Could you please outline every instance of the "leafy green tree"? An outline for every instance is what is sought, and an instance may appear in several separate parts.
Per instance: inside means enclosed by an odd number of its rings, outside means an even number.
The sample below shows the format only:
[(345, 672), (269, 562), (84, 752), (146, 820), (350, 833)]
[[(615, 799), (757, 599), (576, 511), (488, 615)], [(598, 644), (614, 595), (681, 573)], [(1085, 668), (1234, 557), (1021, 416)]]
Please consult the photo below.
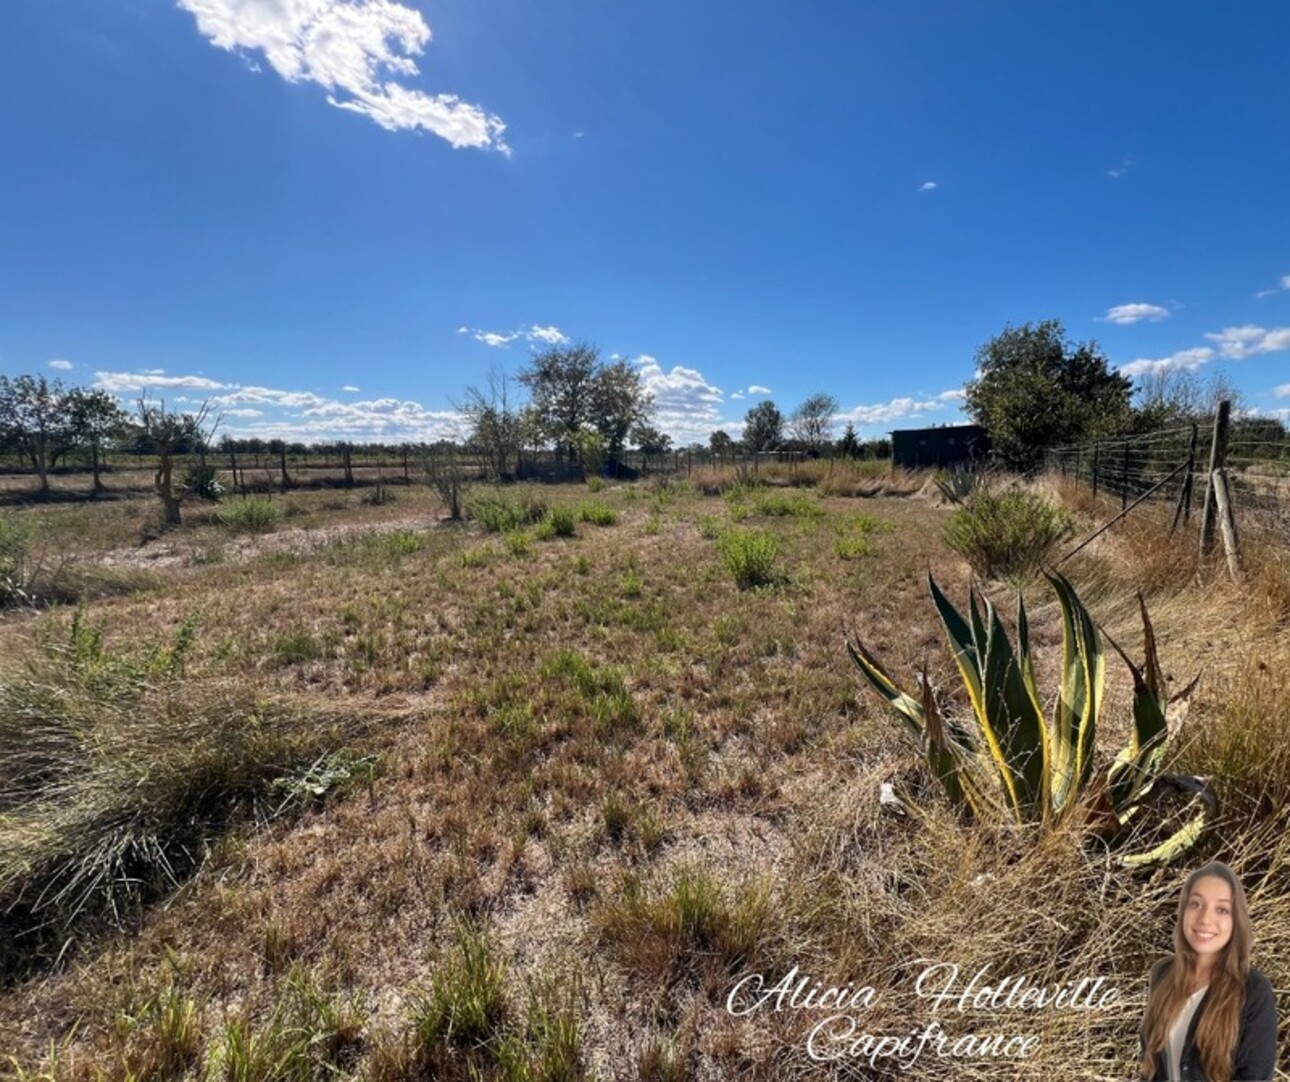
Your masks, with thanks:
[(112, 442), (124, 435), (129, 427), (129, 419), (110, 393), (99, 390), (87, 390), (77, 388), (71, 394), (71, 408), (73, 428), (78, 442), (89, 445), (91, 455), (92, 481), (91, 493), (96, 496), (105, 490), (101, 482), (101, 451), (104, 445)]
[(714, 455), (725, 456), (732, 454), (736, 447), (736, 443), (725, 430), (716, 430), (709, 436), (709, 449)]
[(50, 492), (48, 473), (59, 457), (78, 443), (75, 409), (75, 389), (69, 389), (57, 379), (50, 381), (43, 376), (37, 377), (23, 375), (12, 379), (0, 375), (0, 438), (18, 449), (32, 464), (38, 479), (38, 497), (47, 498)]
[(519, 375), (518, 380), (530, 392), (532, 413), (542, 437), (554, 443), (557, 453), (568, 457), (571, 462), (576, 456), (581, 428), (590, 419), (599, 361), (597, 348), (584, 343), (571, 346), (555, 347), (534, 356), (528, 368)]
[(1007, 328), (980, 348), (976, 356), (978, 375), (966, 385), (966, 412), (989, 431), (993, 452), (1010, 468), (1025, 470), (1036, 466), (1048, 448), (1123, 431), (1130, 421), (1131, 379), (1111, 370), (1095, 342), (1068, 343), (1062, 323), (1056, 319)]
[(487, 389), (472, 387), (466, 391), (466, 402), (460, 409), (469, 427), (469, 443), (484, 456), (487, 473), (496, 480), (519, 471), (518, 462), (524, 439), (524, 420), (511, 389), (510, 378), (503, 373), (489, 372)]
[(859, 457), (860, 447), (857, 434), (853, 423), (848, 422), (836, 450), (841, 457), (850, 458)]
[(653, 401), (641, 382), (639, 371), (624, 360), (602, 365), (596, 348), (582, 342), (573, 346), (555, 347), (533, 357), (528, 368), (519, 375), (519, 382), (531, 392), (530, 415), (543, 439), (553, 443), (558, 453), (573, 461), (578, 457), (582, 429), (590, 426), (600, 435), (606, 455), (612, 460), (620, 457), (633, 426), (648, 422)]
[(623, 454), (630, 432), (641, 425), (647, 425), (652, 409), (652, 399), (642, 384), (639, 370), (625, 361), (618, 361), (611, 364), (599, 366), (594, 375), (590, 421), (602, 438), (605, 453), (610, 461), (618, 461)]
[(672, 440), (669, 435), (648, 424), (639, 424), (633, 430), (631, 436), (632, 443), (640, 452), (646, 455), (656, 455), (668, 452), (672, 446)]
[(752, 454), (777, 449), (783, 441), (784, 427), (784, 419), (780, 411), (771, 400), (766, 400), (750, 409), (745, 416), (743, 443)]
[(788, 428), (794, 439), (801, 443), (806, 450), (817, 452), (830, 437), (833, 416), (837, 413), (839, 407), (837, 399), (828, 393), (820, 392), (811, 395), (791, 413), (788, 423)]

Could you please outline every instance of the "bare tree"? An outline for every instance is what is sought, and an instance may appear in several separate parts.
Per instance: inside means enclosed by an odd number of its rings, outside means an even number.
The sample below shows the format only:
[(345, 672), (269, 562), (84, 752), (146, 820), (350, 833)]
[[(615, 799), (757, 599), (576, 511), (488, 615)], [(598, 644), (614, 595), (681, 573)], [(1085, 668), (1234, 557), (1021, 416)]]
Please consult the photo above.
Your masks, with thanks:
[(458, 407), (469, 427), (469, 443), (483, 455), (487, 475), (495, 481), (519, 472), (519, 461), (523, 440), (523, 417), (512, 390), (510, 377), (494, 368), (488, 373), (486, 388), (468, 387), (465, 403)]
[(829, 439), (833, 418), (839, 408), (836, 398), (828, 393), (820, 392), (811, 395), (791, 413), (788, 423), (788, 428), (793, 438), (801, 443), (807, 450), (818, 452), (822, 444)]
[(168, 525), (179, 525), (181, 521), (180, 505), (187, 492), (175, 484), (173, 476), (174, 460), (177, 454), (197, 446), (209, 444), (221, 420), (218, 414), (212, 419), (210, 401), (203, 402), (197, 412), (178, 414), (166, 409), (164, 401), (150, 402), (145, 396), (138, 400), (137, 407), (140, 427), (159, 460), (154, 476), (154, 487), (162, 504), (164, 521)]

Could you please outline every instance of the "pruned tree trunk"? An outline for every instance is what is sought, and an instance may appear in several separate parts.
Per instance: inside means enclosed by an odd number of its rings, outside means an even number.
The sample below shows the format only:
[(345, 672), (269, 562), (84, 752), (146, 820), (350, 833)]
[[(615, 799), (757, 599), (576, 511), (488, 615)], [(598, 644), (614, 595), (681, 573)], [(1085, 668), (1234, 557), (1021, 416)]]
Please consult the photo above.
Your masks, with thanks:
[(98, 443), (95, 441), (91, 445), (92, 488), (91, 493), (94, 497), (105, 491), (100, 475), (101, 471), (100, 466), (101, 466)]
[(181, 525), (180, 499), (175, 496), (172, 483), (172, 460), (170, 454), (162, 454), (160, 463), (154, 477), (155, 488), (163, 506), (163, 520), (166, 525)]

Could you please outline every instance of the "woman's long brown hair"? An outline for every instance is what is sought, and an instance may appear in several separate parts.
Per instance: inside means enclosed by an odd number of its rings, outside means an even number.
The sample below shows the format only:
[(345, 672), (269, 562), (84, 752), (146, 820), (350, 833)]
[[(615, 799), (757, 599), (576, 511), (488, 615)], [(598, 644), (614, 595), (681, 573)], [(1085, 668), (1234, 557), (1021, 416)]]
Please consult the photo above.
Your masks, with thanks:
[(1232, 934), (1211, 972), (1202, 1014), (1193, 1037), (1208, 1082), (1231, 1082), (1233, 1061), (1250, 962), (1252, 935), (1244, 889), (1228, 865), (1214, 861), (1192, 872), (1182, 890), (1173, 935), (1174, 950), (1173, 963), (1150, 994), (1143, 1025), (1146, 1048), (1140, 1070), (1143, 1078), (1153, 1078), (1157, 1058), (1167, 1046), (1169, 1028), (1190, 996), (1198, 968), (1198, 956), (1184, 935), (1184, 921), (1190, 896), (1198, 879), (1217, 876), (1229, 886), (1232, 896)]

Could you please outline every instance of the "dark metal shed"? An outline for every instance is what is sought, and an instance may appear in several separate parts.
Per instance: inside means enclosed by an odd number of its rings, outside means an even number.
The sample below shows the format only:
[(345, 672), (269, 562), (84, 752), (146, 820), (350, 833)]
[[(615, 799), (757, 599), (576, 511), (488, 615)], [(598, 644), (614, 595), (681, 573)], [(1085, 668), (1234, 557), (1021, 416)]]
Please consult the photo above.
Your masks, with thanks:
[(942, 467), (983, 459), (990, 453), (989, 433), (980, 425), (968, 424), (896, 431), (892, 432), (892, 456), (894, 465), (909, 468)]

